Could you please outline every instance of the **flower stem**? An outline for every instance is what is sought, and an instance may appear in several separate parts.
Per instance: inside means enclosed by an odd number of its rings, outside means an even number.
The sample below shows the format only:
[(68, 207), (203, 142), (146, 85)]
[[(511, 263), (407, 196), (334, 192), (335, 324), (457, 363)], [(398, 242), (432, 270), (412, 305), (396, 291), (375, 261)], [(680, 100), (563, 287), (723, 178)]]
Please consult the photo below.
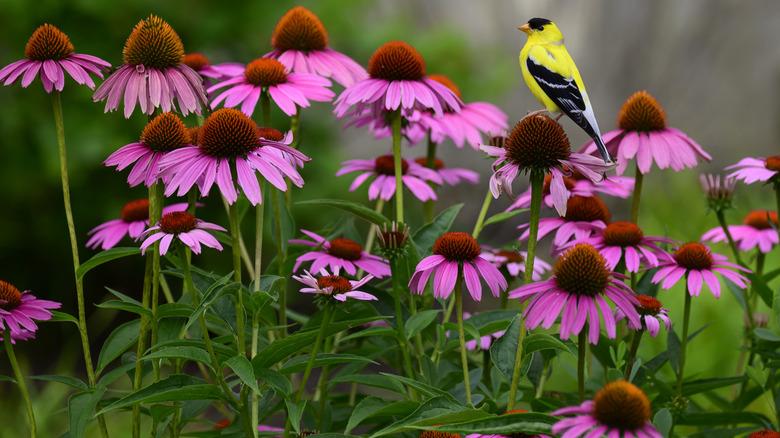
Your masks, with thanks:
[(640, 329), (635, 331), (633, 335), (628, 355), (625, 369), (624, 376), (626, 380), (630, 380), (630, 378), (637, 353), (644, 330)]
[[(151, 324), (151, 341), (150, 346), (154, 347), (158, 339), (158, 320), (157, 316), (159, 299), (160, 281), (160, 265), (159, 242), (153, 245), (152, 257), (151, 298), (151, 309), (152, 313)], [(149, 212), (150, 210), (149, 218), (150, 224), (154, 224), (160, 221), (162, 208), (162, 186), (158, 183), (154, 183), (149, 189)], [(157, 360), (152, 361), (153, 367), (153, 374), (155, 383), (160, 379), (160, 362)]]
[[(776, 211), (778, 215), (779, 218), (780, 216), (780, 179), (776, 179), (774, 184), (774, 188), (776, 197)], [(777, 227), (778, 236), (780, 237), (780, 227)]]
[(17, 360), (11, 340), (12, 339), (10, 330), (6, 329), (3, 335), (5, 347), (14, 376), (24, 401), (27, 414), (30, 431), (30, 437), (35, 438), (37, 435), (37, 429), (34, 412), (25, 379)]
[[(435, 169), (435, 164), (437, 144), (432, 140), (430, 130), (427, 137), (426, 167), (430, 169)], [(428, 223), (432, 221), (434, 217), (435, 205), (435, 200), (428, 200), (423, 205), (423, 214), (424, 222)], [(430, 183), (435, 188), (434, 183)]]
[(578, 334), (578, 360), (577, 365), (578, 387), (578, 394), (580, 402), (584, 401), (585, 397), (585, 366), (587, 351), (587, 323)]
[(742, 260), (736, 244), (730, 231), (728, 227), (725, 219), (725, 215), (723, 210), (716, 210), (716, 215), (719, 223), (724, 232), (735, 259), (739, 265), (745, 266)]
[[(371, 254), (373, 246), (378, 228), (378, 226), (374, 224), (371, 224), (366, 240), (365, 245), (365, 251)], [(374, 210), (376, 212), (382, 214), (384, 206), (384, 201), (380, 198), (378, 198)]]
[[(529, 224), (529, 236), (525, 266), (524, 280), (526, 284), (530, 283), (532, 279), (535, 257), (542, 197), (542, 191), (544, 183), (544, 172), (532, 171), (530, 178), (531, 190), (531, 200)], [(512, 378), (510, 385), (509, 396), (507, 410), (513, 410), (519, 383), (522, 361), (524, 339), (527, 331), (524, 322), (520, 326)], [(492, 198), (489, 191), (487, 196)]]
[(640, 205), (642, 187), (643, 183), (643, 175), (639, 168), (636, 164), (635, 181), (634, 188), (633, 192), (631, 210), (631, 221), (636, 224), (638, 224), (639, 209)]
[(396, 336), (402, 356), (404, 372), (408, 378), (415, 378), (411, 361), (409, 344), (407, 341), (404, 322), (405, 320), (402, 309), (401, 302), (401, 295), (404, 290), (400, 280), (401, 276), (399, 262), (398, 260), (391, 260), (392, 278), (392, 287), (395, 315)]
[(279, 295), (279, 315), (280, 335), (281, 339), (287, 336), (287, 287), (286, 283), (287, 273), (285, 272), (286, 252), (286, 248), (284, 244), (284, 238), (282, 224), (282, 207), (279, 201), (279, 190), (272, 190), (271, 194), (276, 238), (277, 248), (277, 262), (281, 285)]
[(470, 382), (467, 351), (466, 347), (465, 336), (463, 321), (463, 304), (462, 281), (462, 272), (459, 272), (454, 292), (455, 296), (455, 300), (457, 320), (461, 361), (467, 405), (472, 405)]
[(322, 320), (320, 324), (320, 328), (316, 338), (308, 361), (301, 380), (299, 389), (295, 397), (296, 402), (300, 401), (306, 390), (306, 385), (311, 373), (312, 369), (320, 348), (323, 342), (324, 337), (330, 321), (331, 313), (331, 304), (327, 303), (323, 309)]
[(685, 294), (683, 328), (681, 343), (681, 347), (679, 367), (679, 372), (677, 378), (677, 391), (679, 396), (682, 397), (682, 390), (684, 371), (688, 338), (689, 327), (691, 306), (691, 296), (690, 296), (687, 284), (687, 274), (686, 277), (686, 285)]
[[(242, 272), (240, 243), (239, 216), (237, 203), (233, 203), (229, 208), (230, 231), (232, 240), (232, 250), (234, 275), (234, 281), (241, 284), (242, 278)], [(240, 354), (245, 355), (246, 351), (245, 336), (245, 320), (242, 287), (237, 290), (237, 298), (235, 306), (237, 339), (237, 349)]]
[[(83, 285), (83, 281), (77, 274), (80, 264), (77, 236), (73, 216), (70, 196), (69, 177), (67, 161), (67, 151), (65, 142), (64, 123), (60, 93), (55, 91), (51, 95), (58, 147), (62, 193), (71, 249), (77, 299), (78, 317), (78, 327), (81, 340), (83, 357), (87, 376), (90, 387), (95, 387), (96, 381), (91, 354), (86, 320), (85, 303)], [(108, 437), (107, 425), (104, 418), (101, 414), (98, 418), (102, 437)]]
[[(254, 269), (255, 275), (253, 287), (253, 292), (259, 292), (261, 284), (262, 254), (264, 223), (264, 203), (260, 202), (256, 207)], [(258, 347), (259, 323), (259, 316), (257, 312), (253, 312), (251, 321), (252, 339), (251, 337), (250, 356), (252, 360), (257, 355)], [(253, 390), (251, 397), (251, 423), (257, 425), (259, 416), (259, 393)], [(265, 184), (261, 184), (261, 191), (268, 193), (265, 189)], [(253, 436), (257, 437), (257, 430), (253, 427)]]
[(392, 113), (392, 120), (391, 124), (392, 128), (392, 147), (394, 162), (394, 168), (396, 187), (395, 193), (396, 213), (396, 220), (399, 224), (404, 222), (404, 214), (402, 174), (401, 136), (401, 126), (402, 118), (400, 109)]
[(492, 202), (493, 198), (491, 191), (488, 189), (484, 198), (483, 203), (473, 230), (472, 235), (476, 240), (483, 229), (485, 219), (490, 206)]

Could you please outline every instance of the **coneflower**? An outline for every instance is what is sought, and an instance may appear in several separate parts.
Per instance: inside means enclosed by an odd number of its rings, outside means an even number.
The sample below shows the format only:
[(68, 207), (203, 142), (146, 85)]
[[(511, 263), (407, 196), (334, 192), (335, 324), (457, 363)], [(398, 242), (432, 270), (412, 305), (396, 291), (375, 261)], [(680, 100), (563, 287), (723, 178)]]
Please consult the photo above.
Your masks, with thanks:
[[(86, 244), (87, 248), (107, 250), (117, 245), (125, 236), (129, 236), (131, 239), (136, 240), (142, 236), (144, 231), (149, 225), (149, 200), (146, 198), (133, 200), (127, 203), (121, 208), (119, 218), (108, 221), (90, 230), (89, 235), (90, 236)], [(178, 211), (185, 211), (188, 207), (188, 203), (176, 203), (163, 208), (162, 214)]]

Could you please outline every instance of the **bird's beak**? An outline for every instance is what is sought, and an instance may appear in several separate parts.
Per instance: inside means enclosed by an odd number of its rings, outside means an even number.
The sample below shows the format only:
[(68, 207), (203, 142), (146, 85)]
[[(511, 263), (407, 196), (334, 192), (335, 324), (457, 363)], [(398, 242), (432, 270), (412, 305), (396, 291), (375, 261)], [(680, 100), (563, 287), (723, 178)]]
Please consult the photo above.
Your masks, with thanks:
[(531, 30), (528, 24), (527, 23), (518, 27), (518, 31), (519, 30), (527, 34), (530, 34)]

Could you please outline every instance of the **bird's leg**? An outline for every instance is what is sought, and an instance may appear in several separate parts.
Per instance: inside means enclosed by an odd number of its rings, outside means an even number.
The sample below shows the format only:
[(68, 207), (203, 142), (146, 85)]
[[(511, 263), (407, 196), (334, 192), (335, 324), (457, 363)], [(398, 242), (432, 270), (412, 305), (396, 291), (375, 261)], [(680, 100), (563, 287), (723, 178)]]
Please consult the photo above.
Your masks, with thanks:
[(563, 116), (563, 112), (560, 112), (554, 119), (556, 122), (559, 121), (562, 116)]

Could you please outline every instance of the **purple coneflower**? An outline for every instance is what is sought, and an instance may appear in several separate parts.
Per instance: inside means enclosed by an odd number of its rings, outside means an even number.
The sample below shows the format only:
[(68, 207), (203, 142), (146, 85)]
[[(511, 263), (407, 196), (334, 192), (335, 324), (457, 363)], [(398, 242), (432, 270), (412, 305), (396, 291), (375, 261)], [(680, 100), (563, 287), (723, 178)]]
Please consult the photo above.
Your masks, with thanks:
[(689, 296), (698, 296), (703, 288), (704, 283), (717, 299), (720, 295), (720, 284), (715, 274), (718, 273), (741, 288), (746, 288), (748, 279), (738, 271), (749, 272), (749, 270), (738, 265), (728, 262), (728, 257), (718, 254), (712, 253), (708, 247), (698, 242), (689, 242), (679, 246), (673, 254), (662, 259), (659, 264), (660, 269), (655, 273), (652, 279), (652, 283), (661, 284), (662, 289), (671, 289), (683, 276), (687, 277), (686, 282)]
[(144, 233), (147, 236), (141, 245), (142, 254), (150, 246), (156, 242), (160, 242), (159, 252), (161, 256), (166, 254), (174, 240), (177, 239), (187, 246), (196, 254), (200, 254), (202, 245), (221, 251), (222, 247), (216, 238), (205, 230), (227, 231), (219, 225), (203, 221), (184, 211), (175, 211), (163, 215), (157, 224), (147, 229)]
[[(602, 137), (611, 154), (617, 158), (617, 174), (621, 175), (625, 172), (628, 162), (635, 157), (637, 168), (641, 174), (648, 174), (654, 162), (659, 169), (671, 168), (676, 171), (695, 167), (700, 159), (710, 161), (711, 157), (700, 145), (680, 130), (667, 126), (666, 115), (658, 101), (646, 91), (638, 91), (629, 97), (622, 106), (618, 118), (619, 129), (608, 132)], [(586, 153), (593, 153), (597, 149), (591, 140), (582, 150)]]
[(604, 257), (590, 244), (579, 244), (561, 254), (553, 269), (553, 276), (549, 279), (524, 285), (510, 292), (508, 297), (530, 302), (524, 313), (526, 327), (530, 330), (540, 326), (549, 329), (562, 314), (559, 331), (561, 339), (566, 340), (581, 333), (588, 321), (588, 339), (592, 345), (598, 343), (600, 332), (599, 312), (603, 319), (608, 338), (614, 339), (616, 335), (616, 325), (614, 315), (605, 298), (609, 298), (626, 316), (635, 326), (640, 324), (639, 315), (635, 308), (638, 302), (632, 290), (622, 282), (619, 277), (608, 269)]
[(293, 278), (306, 286), (299, 291), (302, 293), (316, 294), (332, 298), (337, 301), (343, 302), (350, 298), (363, 301), (370, 301), (377, 300), (377, 297), (369, 293), (359, 290), (359, 288), (375, 277), (368, 275), (359, 280), (351, 280), (339, 275), (339, 269), (334, 269), (332, 273), (328, 272), (325, 268), (321, 268), (317, 276), (313, 275), (308, 271), (304, 269), (304, 275), (299, 276), (293, 275)]
[(212, 93), (222, 88), (229, 87), (212, 100), (211, 107), (215, 108), (224, 101), (224, 107), (240, 107), (241, 111), (251, 117), (263, 92), (267, 92), (271, 99), (283, 112), (289, 116), (296, 115), (298, 107), (310, 107), (310, 101), (328, 102), (334, 97), (334, 93), (328, 88), (331, 84), (329, 80), (317, 75), (306, 73), (288, 73), (286, 67), (277, 60), (270, 58), (258, 58), (246, 65), (240, 75), (219, 82), (209, 88), (207, 93)]
[(221, 79), (236, 76), (242, 74), (244, 70), (244, 66), (239, 63), (230, 63), (212, 64), (207, 56), (201, 53), (195, 52), (185, 54), (181, 62), (190, 67), (205, 79)]
[(583, 241), (593, 245), (605, 259), (610, 270), (615, 270), (622, 260), (628, 272), (638, 273), (642, 264), (647, 268), (659, 266), (659, 257), (668, 255), (658, 244), (672, 242), (669, 238), (645, 236), (642, 230), (635, 223), (624, 221), (617, 221), (609, 224), (598, 233)]
[[(384, 201), (388, 201), (394, 197), (396, 190), (396, 185), (394, 177), (394, 157), (390, 155), (382, 155), (373, 160), (354, 159), (343, 162), (336, 176), (340, 176), (354, 172), (361, 172), (351, 184), (349, 190), (353, 191), (360, 187), (364, 182), (373, 176), (375, 177), (368, 190), (369, 200), (374, 200), (378, 198)], [(431, 188), (428, 182), (443, 184), (443, 178), (435, 171), (422, 166), (415, 162), (401, 159), (402, 182), (417, 199), (424, 201), (437, 199), (435, 191)]]
[[(503, 271), (505, 270), (508, 277), (512, 278), (517, 277), (525, 272), (525, 261), (528, 253), (524, 251), (491, 248), (487, 248), (483, 246), (481, 256), (484, 259), (490, 262), (498, 268)], [(537, 258), (534, 264), (532, 280), (537, 281), (541, 279), (544, 274), (551, 269), (551, 266), (543, 260)]]
[(179, 112), (185, 115), (192, 113), (201, 114), (201, 106), (207, 105), (207, 98), (204, 90), (201, 76), (191, 68), (183, 63), (184, 49), (181, 39), (172, 27), (160, 17), (152, 15), (138, 22), (127, 39), (123, 51), (123, 64), (99, 86), (93, 97), (94, 102), (106, 100), (105, 112), (115, 111), (120, 105), (124, 105), (124, 117), (129, 118), (137, 103), (143, 114), (152, 115), (157, 107), (167, 112), (173, 110), (176, 99)]
[(358, 81), (366, 78), (367, 74), (363, 67), (346, 55), (328, 47), (328, 34), (323, 24), (317, 16), (309, 10), (301, 6), (296, 6), (285, 13), (277, 24), (272, 35), (271, 43), (274, 50), (263, 56), (277, 59), (291, 71), (295, 73), (310, 73), (333, 79), (343, 86), (347, 87)]
[(482, 296), (481, 278), (487, 284), (493, 296), (498, 297), (501, 291), (507, 289), (507, 282), (496, 266), (492, 264), (481, 256), (481, 249), (478, 243), (470, 234), (462, 232), (447, 232), (440, 236), (435, 242), (432, 249), (433, 254), (421, 260), (416, 267), (409, 284), (411, 291), (418, 294), (422, 294), (430, 278), (434, 277), (433, 293), (436, 298), (447, 299), (452, 292), (460, 275), (465, 282), (466, 287), (473, 300), (479, 302)]
[[(662, 323), (669, 331), (672, 323), (668, 315), (668, 309), (664, 308), (661, 303), (657, 298), (647, 295), (637, 294), (636, 298), (638, 302), (636, 309), (640, 316), (640, 325), (632, 325), (629, 321), (629, 327), (635, 330), (646, 330), (653, 338), (659, 334)], [(615, 312), (615, 318), (619, 321), (626, 317), (623, 311), (618, 308)]]
[[(432, 170), (440, 177), (443, 182), (451, 186), (454, 186), (464, 182), (475, 184), (479, 182), (479, 173), (469, 169), (463, 168), (454, 168), (446, 167), (441, 159), (435, 157), (433, 164), (430, 168)], [(419, 157), (414, 160), (414, 162), (423, 167), (428, 168), (428, 161), (427, 157)]]
[(192, 146), (190, 133), (179, 117), (171, 112), (166, 112), (156, 116), (144, 127), (139, 141), (125, 145), (113, 153), (104, 161), (104, 166), (115, 167), (117, 171), (123, 171), (127, 166), (134, 165), (127, 179), (128, 184), (133, 187), (143, 183), (148, 187), (154, 184), (160, 175), (159, 161), (169, 152), (184, 147)]
[[(586, 239), (596, 232), (605, 228), (610, 221), (611, 214), (605, 203), (598, 196), (574, 196), (568, 199), (565, 216), (557, 217), (540, 218), (539, 223), (538, 239), (540, 239), (554, 231), (556, 232), (553, 243), (559, 247), (572, 240), (578, 241)], [(521, 224), (517, 229), (524, 230), (519, 240), (526, 240), (529, 236), (529, 224)]]
[(38, 299), (28, 290), (20, 292), (18, 288), (6, 281), (0, 280), (0, 331), (10, 330), (12, 340), (22, 340), (31, 339), (30, 335), (35, 333), (38, 328), (35, 321), (45, 321), (51, 319), (52, 315), (50, 310), (60, 308), (61, 304), (53, 301)]
[[(479, 349), (484, 351), (489, 350), (492, 343), (494, 339), (497, 339), (504, 335), (505, 331), (501, 330), (496, 332), (480, 337), (479, 341), (475, 340), (471, 340), (466, 342), (466, 348), (471, 351)], [(470, 312), (464, 312), (463, 316), (465, 321), (468, 321), (472, 316)], [(449, 336), (449, 331), (446, 335)]]
[(307, 156), (289, 146), (292, 140), (291, 134), (283, 135), (273, 128), (258, 128), (254, 121), (240, 111), (233, 109), (219, 109), (211, 114), (198, 132), (198, 145), (183, 147), (167, 153), (160, 163), (160, 169), (166, 184), (165, 196), (170, 196), (177, 192), (179, 196), (184, 196), (197, 183), (202, 196), (206, 196), (215, 183), (230, 205), (237, 201), (236, 182), (253, 206), (262, 202), (262, 196), (256, 172), (281, 191), (287, 191), (285, 176), (298, 187), (303, 187), (303, 180), (289, 158), (305, 161), (310, 160)]
[[(623, 176), (610, 176), (605, 178), (601, 181), (596, 183), (574, 172), (571, 176), (564, 177), (564, 181), (565, 187), (569, 192), (567, 199), (572, 196), (583, 196), (587, 197), (599, 194), (625, 199), (631, 196), (632, 191), (634, 187), (634, 178)], [(530, 208), (531, 202), (531, 187), (518, 196), (516, 200), (505, 210), (510, 211)], [(554, 208), (553, 199), (551, 192), (551, 186), (552, 174), (545, 175), (543, 190), (543, 204), (550, 208)]]
[(378, 278), (382, 278), (390, 274), (390, 265), (380, 257), (364, 252), (362, 245), (348, 238), (340, 237), (329, 240), (313, 232), (302, 229), (301, 232), (313, 240), (299, 239), (290, 240), (291, 244), (303, 245), (316, 248), (315, 250), (305, 253), (297, 258), (293, 271), (297, 271), (303, 263), (311, 261), (310, 272), (317, 272), (326, 267), (335, 272), (342, 269), (350, 275), (355, 275), (358, 269), (362, 270)]
[(742, 181), (747, 184), (751, 184), (755, 182), (762, 182), (777, 181), (777, 178), (780, 173), (780, 155), (765, 157), (748, 157), (744, 158), (737, 163), (725, 168), (734, 171), (728, 175)]
[[(108, 221), (92, 229), (89, 233), (90, 237), (86, 244), (87, 247), (94, 249), (100, 248), (106, 250), (113, 247), (127, 235), (134, 240), (138, 239), (149, 225), (149, 200), (145, 198), (131, 201), (125, 204), (122, 208), (120, 214), (120, 218)], [(163, 208), (162, 214), (179, 211), (183, 211), (187, 209), (188, 203), (176, 203)]]
[[(740, 251), (748, 251), (758, 248), (759, 251), (766, 254), (771, 251), (774, 246), (778, 244), (778, 236), (777, 232), (778, 222), (778, 216), (776, 212), (765, 210), (757, 210), (749, 213), (744, 219), (742, 225), (732, 225), (728, 226), (729, 232)], [(727, 237), (725, 232), (722, 227), (716, 227), (706, 232), (701, 239), (702, 241), (721, 242), (727, 241)]]
[(503, 191), (513, 198), (512, 183), (521, 172), (537, 172), (543, 175), (551, 174), (550, 191), (554, 206), (560, 215), (565, 215), (567, 210), (566, 202), (569, 197), (569, 191), (563, 178), (575, 172), (594, 182), (602, 181), (605, 172), (610, 168), (600, 159), (589, 155), (571, 152), (569, 140), (560, 124), (544, 114), (524, 118), (516, 124), (505, 141), (503, 147), (484, 146), (480, 148), (496, 160), (493, 165), (494, 172), (490, 180), (490, 188), (494, 198), (498, 198)]
[(53, 90), (63, 91), (66, 73), (77, 83), (93, 89), (95, 85), (90, 73), (103, 78), (102, 70), (111, 67), (110, 63), (91, 55), (74, 53), (74, 47), (68, 36), (55, 26), (48, 24), (43, 24), (36, 29), (26, 44), (24, 54), (25, 58), (14, 62), (0, 69), (0, 81), (7, 85), (11, 84), (21, 77), (21, 86), (27, 88), (39, 74), (45, 91), (50, 94)]
[(593, 400), (588, 400), (577, 406), (566, 407), (552, 412), (554, 416), (573, 416), (559, 421), (551, 428), (554, 434), (569, 438), (590, 437), (601, 437), (605, 436), (618, 438), (625, 437), (663, 438), (651, 423), (652, 411), (650, 401), (641, 389), (623, 379), (609, 383), (596, 393)]

